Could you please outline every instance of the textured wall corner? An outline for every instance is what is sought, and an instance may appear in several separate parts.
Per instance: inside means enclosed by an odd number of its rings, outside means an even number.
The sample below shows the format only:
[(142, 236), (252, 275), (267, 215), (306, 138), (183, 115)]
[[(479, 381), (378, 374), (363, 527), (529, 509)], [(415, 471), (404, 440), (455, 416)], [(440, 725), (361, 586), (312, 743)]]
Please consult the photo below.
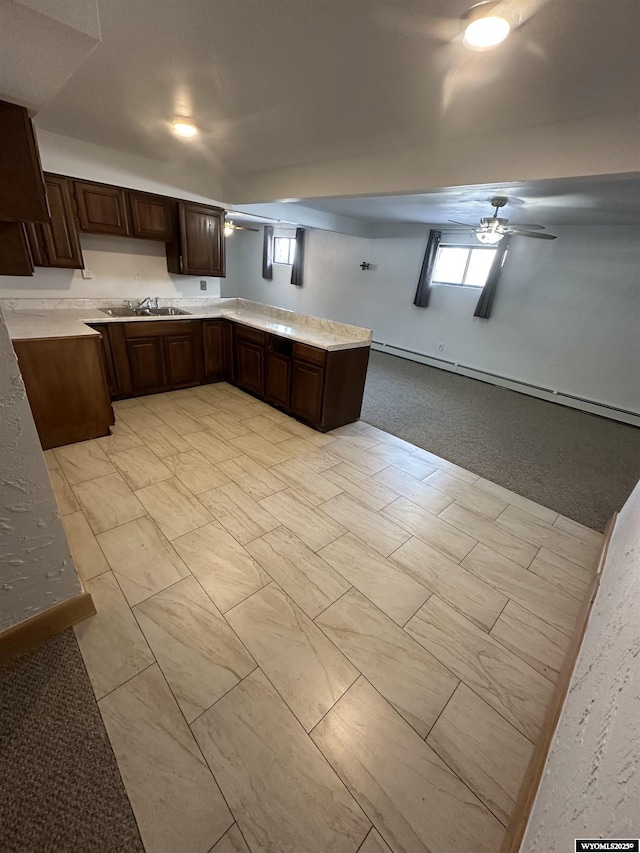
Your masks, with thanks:
[(82, 589), (70, 552), (51, 486), (43, 453), (39, 441), (16, 358), (3, 317), (0, 310), (0, 632), (80, 594)]
[(620, 513), (610, 544), (600, 586), (541, 783), (521, 849), (521, 853), (560, 853), (574, 848), (574, 838), (601, 839), (637, 838), (640, 833), (640, 725), (640, 562), (640, 482)]

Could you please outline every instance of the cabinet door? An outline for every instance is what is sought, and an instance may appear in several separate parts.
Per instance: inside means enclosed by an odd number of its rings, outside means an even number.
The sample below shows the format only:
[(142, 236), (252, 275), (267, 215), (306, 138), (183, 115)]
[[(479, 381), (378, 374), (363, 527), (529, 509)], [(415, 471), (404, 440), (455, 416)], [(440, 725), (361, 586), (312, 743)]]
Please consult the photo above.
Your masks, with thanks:
[(77, 181), (73, 181), (81, 230), (86, 232), (128, 236), (129, 228), (126, 207), (126, 191), (114, 186)]
[(235, 350), (235, 381), (242, 388), (262, 397), (264, 393), (264, 347), (253, 343), (236, 339)]
[(234, 376), (233, 353), (233, 323), (227, 320), (222, 320), (222, 379), (232, 381)]
[(208, 381), (217, 381), (223, 378), (224, 374), (224, 320), (214, 320), (205, 322), (203, 328), (204, 355), (205, 367), (205, 376)]
[(36, 261), (36, 265), (61, 268), (82, 269), (84, 266), (77, 228), (77, 219), (69, 179), (59, 176), (45, 174), (45, 181), (51, 217), (50, 223), (40, 226), (45, 249), (45, 255), (43, 264)]
[(321, 424), (324, 377), (324, 368), (293, 359), (292, 366), (291, 399), (290, 411), (294, 414), (316, 425)]
[(118, 395), (119, 391), (110, 339), (110, 330), (108, 324), (90, 324), (93, 329), (100, 333), (101, 339), (101, 349), (104, 365), (106, 378), (110, 396), (112, 398)]
[(0, 220), (46, 222), (49, 217), (45, 190), (37, 144), (31, 121), (26, 108), (0, 100), (0, 189)]
[(181, 258), (180, 270), (181, 274), (220, 276), (225, 276), (224, 227), (224, 210), (219, 208), (187, 203), (179, 203)]
[(267, 355), (266, 388), (266, 392), (265, 396), (267, 400), (287, 410), (289, 409), (290, 397), (291, 363), (291, 358), (278, 353), (269, 351)]
[(166, 386), (165, 378), (162, 340), (159, 336), (133, 339), (126, 342), (132, 383), (132, 389), (134, 393), (145, 393), (159, 390)]
[(160, 240), (166, 242), (170, 241), (174, 238), (173, 227), (173, 210), (175, 203), (172, 199), (145, 193), (140, 193), (129, 191), (128, 193), (131, 215), (131, 231), (133, 237)]
[(194, 346), (194, 340), (191, 334), (183, 335), (169, 335), (163, 338), (167, 385), (173, 388), (196, 384), (198, 380), (198, 372)]
[(114, 419), (106, 384), (97, 336), (84, 336), (73, 338), (36, 339), (15, 341), (14, 346), (25, 385), (32, 413), (43, 449), (84, 441), (107, 435)]
[(45, 224), (39, 223), (28, 222), (23, 224), (28, 245), (30, 250), (33, 263), (34, 266), (47, 266), (48, 264), (43, 229)]
[(5, 275), (26, 276), (33, 275), (34, 268), (31, 250), (28, 242), (25, 224), (20, 222), (8, 222), (0, 221), (0, 274)]

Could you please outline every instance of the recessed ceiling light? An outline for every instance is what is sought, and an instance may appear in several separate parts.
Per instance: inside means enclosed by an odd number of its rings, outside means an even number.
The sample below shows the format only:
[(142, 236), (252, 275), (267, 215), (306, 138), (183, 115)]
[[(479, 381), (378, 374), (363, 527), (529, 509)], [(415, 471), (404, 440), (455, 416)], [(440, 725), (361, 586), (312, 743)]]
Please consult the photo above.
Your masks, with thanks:
[(487, 50), (496, 47), (506, 39), (510, 32), (511, 27), (508, 21), (504, 18), (496, 16), (480, 17), (470, 23), (466, 28), (463, 41), (466, 47), (476, 50)]
[(192, 138), (198, 134), (198, 129), (196, 125), (185, 119), (176, 119), (172, 121), (172, 130), (177, 135), (184, 138)]

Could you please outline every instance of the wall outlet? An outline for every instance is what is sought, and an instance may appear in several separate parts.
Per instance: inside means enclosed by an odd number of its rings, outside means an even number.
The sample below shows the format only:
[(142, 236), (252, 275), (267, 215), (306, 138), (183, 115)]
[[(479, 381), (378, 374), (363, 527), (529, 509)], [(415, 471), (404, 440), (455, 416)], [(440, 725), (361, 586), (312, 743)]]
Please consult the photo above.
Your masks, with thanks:
[(437, 346), (437, 350), (439, 351), (443, 351), (444, 349), (444, 343), (438, 343)]
[(134, 274), (134, 280), (140, 280), (141, 276), (141, 275), (139, 271), (135, 271)]
[(83, 279), (91, 279), (93, 278), (93, 274), (90, 270), (85, 268), (81, 272)]
[(200, 280), (200, 290), (202, 291), (206, 291), (207, 289), (207, 284), (206, 280)]

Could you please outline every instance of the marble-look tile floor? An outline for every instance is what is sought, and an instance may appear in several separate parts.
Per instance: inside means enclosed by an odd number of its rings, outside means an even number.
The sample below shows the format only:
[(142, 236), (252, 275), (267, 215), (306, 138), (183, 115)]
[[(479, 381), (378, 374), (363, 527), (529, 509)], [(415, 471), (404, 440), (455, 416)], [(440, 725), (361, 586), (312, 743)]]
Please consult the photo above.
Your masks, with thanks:
[(115, 403), (117, 422), (110, 437), (46, 452), (54, 486), (76, 564), (97, 606), (97, 615), (76, 627), (77, 637), (147, 853), (346, 853), (386, 851), (397, 853), (497, 853), (598, 556), (601, 535), (360, 421), (324, 436), (231, 386), (223, 383)]

